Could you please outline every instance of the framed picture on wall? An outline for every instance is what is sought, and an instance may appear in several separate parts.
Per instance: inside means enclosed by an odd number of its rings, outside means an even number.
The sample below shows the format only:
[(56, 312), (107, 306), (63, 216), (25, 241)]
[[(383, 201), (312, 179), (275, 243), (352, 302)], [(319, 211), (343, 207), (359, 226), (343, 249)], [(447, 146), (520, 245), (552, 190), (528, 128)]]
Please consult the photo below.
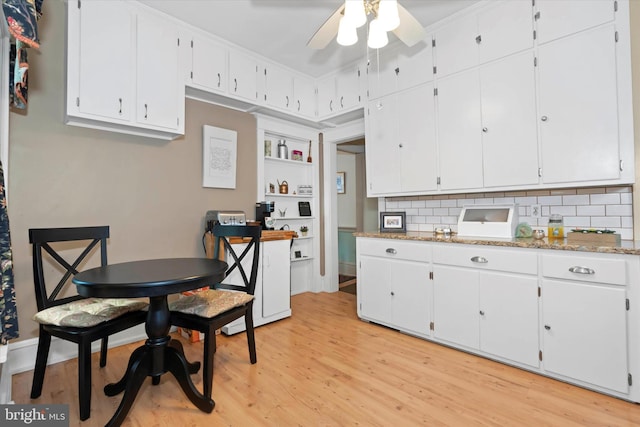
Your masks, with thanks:
[(337, 172), (337, 176), (336, 180), (337, 186), (337, 193), (340, 194), (345, 194), (345, 189), (346, 185), (345, 180), (345, 172)]
[(380, 232), (406, 232), (406, 212), (380, 212)]

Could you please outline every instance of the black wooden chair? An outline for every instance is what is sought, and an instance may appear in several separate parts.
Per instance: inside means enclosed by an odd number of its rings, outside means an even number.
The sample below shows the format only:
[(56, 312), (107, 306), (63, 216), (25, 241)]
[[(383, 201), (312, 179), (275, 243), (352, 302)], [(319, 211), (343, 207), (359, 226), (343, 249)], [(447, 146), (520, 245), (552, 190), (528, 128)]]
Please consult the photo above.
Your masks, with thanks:
[[(241, 226), (216, 224), (213, 228), (214, 242), (213, 258), (218, 259), (227, 250), (228, 256), (226, 260), (229, 265), (225, 276), (229, 278), (236, 271), (232, 277), (239, 275), (242, 280), (237, 279), (237, 284), (224, 283), (212, 284), (208, 289), (177, 300), (170, 304), (171, 316), (171, 323), (177, 326), (205, 333), (203, 364), (203, 394), (210, 399), (212, 393), (213, 359), (216, 348), (215, 331), (227, 324), (244, 316), (251, 364), (255, 364), (257, 360), (256, 354), (253, 319), (253, 298), (257, 278), (261, 231), (261, 226)], [(241, 237), (246, 245), (239, 254), (229, 242), (230, 237)]]
[[(39, 323), (39, 338), (31, 394), (31, 398), (37, 398), (41, 395), (51, 340), (52, 336), (76, 343), (78, 347), (78, 372), (80, 419), (85, 421), (90, 415), (91, 387), (91, 345), (93, 341), (102, 340), (100, 359), (100, 367), (106, 366), (108, 336), (145, 322), (147, 302), (128, 299), (106, 299), (84, 298), (73, 292), (64, 292), (72, 277), (76, 273), (87, 256), (99, 250), (102, 267), (107, 264), (107, 240), (109, 233), (109, 226), (94, 227), (29, 229), (29, 238), (33, 251), (33, 270), (37, 307), (39, 311), (33, 318)], [(49, 293), (45, 280), (45, 270), (49, 279), (63, 274), (57, 285)], [(67, 250), (75, 254), (82, 250), (76, 260), (70, 263), (62, 256), (62, 252)], [(50, 255), (43, 257), (43, 250)], [(63, 293), (73, 295), (62, 297)], [(54, 242), (57, 250), (51, 247)]]

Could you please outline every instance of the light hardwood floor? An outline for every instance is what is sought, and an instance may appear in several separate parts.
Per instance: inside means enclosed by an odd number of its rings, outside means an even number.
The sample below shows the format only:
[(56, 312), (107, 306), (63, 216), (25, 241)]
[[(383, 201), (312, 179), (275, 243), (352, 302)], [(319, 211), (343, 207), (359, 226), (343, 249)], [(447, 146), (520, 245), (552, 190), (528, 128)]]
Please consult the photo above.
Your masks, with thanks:
[[(467, 354), (358, 320), (354, 295), (338, 292), (330, 294), (300, 294), (292, 298), (293, 317), (258, 328), (256, 332), (258, 364), (250, 365), (245, 336), (219, 337), (215, 363), (213, 394), (216, 406), (212, 414), (201, 413), (185, 398), (173, 377), (165, 374), (159, 386), (152, 386), (150, 380), (145, 381), (124, 426), (477, 426), (640, 426), (640, 406)], [(124, 369), (131, 351), (140, 344), (131, 344), (110, 350), (107, 368), (98, 369), (98, 353), (93, 354), (93, 387), (91, 419), (79, 422), (77, 400), (77, 362), (73, 360), (48, 367), (42, 396), (33, 402), (29, 397), (32, 373), (26, 372), (13, 376), (13, 397), (16, 403), (70, 403), (71, 426), (101, 426), (110, 418), (122, 396), (106, 397), (102, 391), (104, 384), (118, 380)], [(185, 350), (191, 361), (202, 358), (202, 344), (185, 344)], [(200, 373), (192, 376), (197, 387), (201, 388)]]

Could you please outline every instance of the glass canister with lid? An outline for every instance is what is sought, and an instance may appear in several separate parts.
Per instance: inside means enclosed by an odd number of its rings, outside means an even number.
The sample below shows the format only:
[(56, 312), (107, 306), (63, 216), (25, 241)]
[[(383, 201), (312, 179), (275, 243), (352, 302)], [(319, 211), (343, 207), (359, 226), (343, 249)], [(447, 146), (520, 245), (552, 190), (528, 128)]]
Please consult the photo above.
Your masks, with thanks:
[(553, 214), (549, 217), (548, 224), (548, 240), (564, 239), (564, 232), (563, 217), (557, 214)]

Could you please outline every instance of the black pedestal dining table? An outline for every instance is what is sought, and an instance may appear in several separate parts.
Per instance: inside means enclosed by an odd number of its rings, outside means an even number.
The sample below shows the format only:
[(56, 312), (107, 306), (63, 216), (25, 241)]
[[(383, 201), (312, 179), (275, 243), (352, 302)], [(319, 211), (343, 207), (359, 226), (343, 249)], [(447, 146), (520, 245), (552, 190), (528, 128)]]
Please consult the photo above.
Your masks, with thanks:
[(197, 372), (200, 366), (198, 362), (190, 363), (186, 360), (181, 343), (168, 335), (170, 328), (170, 314), (168, 306), (168, 295), (211, 285), (223, 281), (227, 265), (224, 261), (204, 258), (169, 258), (137, 261), (115, 264), (89, 269), (77, 274), (73, 279), (79, 294), (86, 297), (111, 298), (128, 298), (145, 297), (149, 298), (149, 306), (145, 326), (148, 339), (131, 354), (125, 374), (117, 383), (105, 385), (104, 391), (107, 396), (114, 396), (124, 391), (122, 401), (107, 426), (119, 426), (126, 417), (144, 380), (150, 375), (153, 379), (153, 385), (158, 384), (162, 375), (168, 372), (174, 375), (182, 389), (191, 402), (200, 410), (210, 414), (216, 404), (197, 390), (190, 378), (190, 374)]

